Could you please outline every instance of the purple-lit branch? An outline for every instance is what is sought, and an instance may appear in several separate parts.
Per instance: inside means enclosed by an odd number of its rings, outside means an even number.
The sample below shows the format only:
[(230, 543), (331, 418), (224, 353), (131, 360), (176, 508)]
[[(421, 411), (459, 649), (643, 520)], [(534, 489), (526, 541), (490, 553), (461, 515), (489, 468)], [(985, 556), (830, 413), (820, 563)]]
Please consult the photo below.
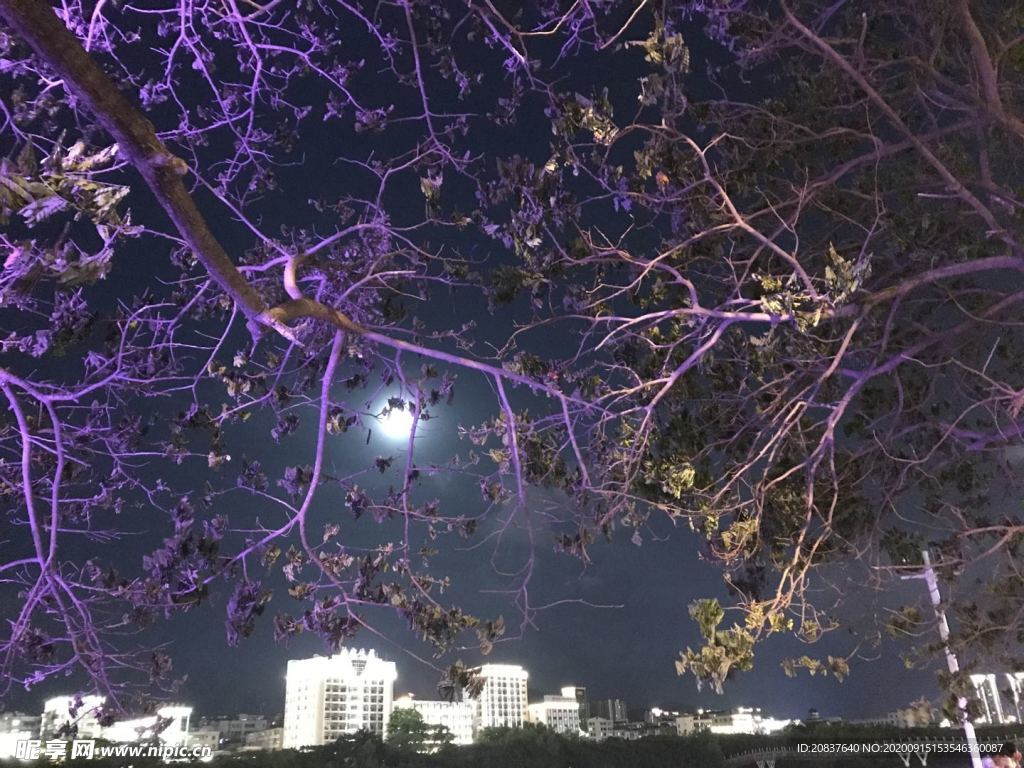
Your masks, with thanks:
[[(510, 15), (491, 2), (331, 2), (300, 10), (279, 2), (171, 4), (0, 0), (7, 31), (2, 109), (4, 235), (2, 385), (10, 416), (0, 430), (0, 486), (12, 509), (9, 559), (0, 564), (0, 588), (23, 595), (0, 645), (9, 684), (30, 686), (77, 665), (109, 693), (134, 671), (159, 681), (170, 674), (165, 656), (127, 653), (124, 638), (169, 613), (193, 608), (227, 583), (229, 640), (248, 635), (276, 592), (296, 601), (273, 619), (279, 639), (313, 631), (335, 648), (361, 629), (375, 633), (374, 612), (396, 611), (440, 651), (461, 646), (465, 632), (485, 651), (504, 633), (504, 620), (470, 617), (458, 608), (461, 585), (432, 564), (442, 543), (465, 537), (470, 558), (490, 547), (497, 587), (528, 629), (541, 609), (528, 592), (547, 542), (596, 567), (595, 542), (625, 527), (639, 544), (662, 517), (691, 526), (731, 587), (738, 623), (707, 628), (705, 656), (690, 651), (680, 664), (714, 685), (750, 662), (754, 642), (783, 631), (811, 642), (835, 626), (810, 585), (831, 563), (854, 563), (872, 589), (901, 569), (900, 546), (939, 530), (947, 567), (1014, 552), (1019, 522), (1006, 508), (984, 521), (980, 488), (1013, 480), (999, 452), (1020, 443), (1023, 382), (1011, 363), (1021, 296), (1020, 94), (1006, 18), (988, 18), (966, 0), (939, 11), (884, 2), (839, 21), (831, 5), (802, 0), (758, 10), (745, 3), (560, 2)], [(483, 422), (462, 426), (448, 461), (427, 460), (431, 421), (476, 390), (491, 392)], [(712, 99), (683, 37), (699, 29), (721, 48), (709, 70), (766, 83), (765, 97), (741, 102), (726, 87)], [(394, 411), (411, 414), (412, 428), (394, 456), (369, 454), (376, 422)], [(162, 529), (143, 556), (118, 557), (126, 538)], [(605, 56), (622, 79), (594, 84), (586, 61)], [(479, 498), (474, 509), (443, 497), (439, 476)], [(74, 535), (97, 545), (85, 562), (61, 543)], [(713, 605), (693, 603), (697, 622), (725, 621)], [(498, 553), (522, 539), (524, 554), (510, 566)], [(889, 24), (907, 39), (894, 51), (881, 31)]]

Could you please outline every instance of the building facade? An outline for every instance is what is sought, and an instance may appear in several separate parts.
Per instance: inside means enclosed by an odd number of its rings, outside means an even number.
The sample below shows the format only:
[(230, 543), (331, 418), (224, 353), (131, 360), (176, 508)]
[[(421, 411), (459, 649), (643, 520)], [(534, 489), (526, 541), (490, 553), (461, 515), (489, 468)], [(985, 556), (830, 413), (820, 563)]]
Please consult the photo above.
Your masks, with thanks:
[(237, 714), (239, 715), (203, 718), (200, 723), (200, 728), (218, 730), (220, 742), (223, 746), (238, 745), (246, 743), (247, 737), (251, 734), (268, 729), (270, 724), (264, 716), (248, 714)]
[(529, 704), (527, 708), (527, 718), (529, 722), (545, 726), (558, 733), (573, 734), (579, 734), (581, 729), (580, 712), (580, 705), (575, 696), (554, 696), (546, 695), (541, 702)]
[(1014, 715), (1017, 723), (1024, 723), (1024, 689), (1024, 672), (1005, 673)]
[(394, 700), (394, 709), (405, 708), (418, 712), (426, 724), (445, 727), (453, 735), (453, 743), (461, 745), (472, 743), (475, 712), (474, 702), (468, 701), (448, 701), (415, 699), (411, 696), (405, 696)]
[(480, 695), (475, 699), (474, 734), (487, 727), (521, 727), (527, 715), (527, 670), (517, 665), (486, 664), (480, 667), (475, 674), (484, 681)]
[(282, 748), (284, 727), (270, 727), (263, 730), (253, 732), (246, 735), (245, 740), (245, 749), (250, 750), (278, 750)]
[(197, 728), (189, 731), (187, 742), (188, 746), (194, 748), (209, 748), (211, 753), (216, 752), (220, 749), (220, 734), (216, 729), (204, 727)]
[(284, 748), (298, 748), (332, 743), (342, 735), (365, 729), (384, 737), (392, 706), (394, 681), (397, 677), (396, 664), (378, 657), (374, 651), (345, 649), (336, 655), (289, 661), (287, 670), (285, 708), (282, 744)]
[(158, 741), (162, 744), (173, 746), (187, 745), (192, 711), (192, 706), (170, 705), (158, 709), (156, 714), (127, 720), (120, 720), (102, 729), (102, 738), (112, 742), (128, 743)]
[(975, 690), (975, 694), (981, 706), (982, 713), (975, 722), (980, 723), (998, 725), (1007, 723), (1002, 706), (1002, 698), (998, 687), (997, 676), (993, 674), (971, 674), (970, 679)]
[[(999, 674), (990, 673), (980, 674), (972, 674), (970, 678), (981, 713), (976, 721), (980, 724), (1005, 725), (1024, 722), (1024, 671)], [(1004, 684), (1004, 688), (1000, 689), (1000, 683)]]
[(586, 688), (578, 686), (565, 686), (561, 688), (561, 695), (564, 697), (576, 698), (579, 706), (579, 716), (581, 728), (586, 729), (590, 714), (589, 702)]
[(79, 698), (71, 696), (60, 696), (51, 698), (45, 701), (40, 721), (40, 738), (45, 741), (73, 732), (78, 739), (97, 739), (103, 737), (103, 729), (97, 717), (105, 702), (105, 698), (96, 694)]
[(587, 732), (589, 737), (597, 741), (602, 741), (611, 738), (633, 741), (654, 734), (648, 733), (648, 729), (645, 723), (617, 722), (601, 717), (590, 717), (587, 724)]
[(598, 741), (602, 741), (609, 738), (614, 728), (614, 723), (610, 719), (599, 717), (590, 717), (587, 723), (587, 730), (590, 737)]
[(681, 715), (676, 720), (676, 727), (678, 734), (684, 736), (704, 731), (716, 734), (770, 734), (789, 725), (794, 721), (762, 716), (760, 708), (741, 707), (728, 711), (713, 711), (700, 709), (696, 713)]
[(39, 738), (41, 720), (40, 716), (19, 712), (2, 712), (0, 716), (0, 759), (9, 759), (15, 756), (18, 742), (33, 740)]

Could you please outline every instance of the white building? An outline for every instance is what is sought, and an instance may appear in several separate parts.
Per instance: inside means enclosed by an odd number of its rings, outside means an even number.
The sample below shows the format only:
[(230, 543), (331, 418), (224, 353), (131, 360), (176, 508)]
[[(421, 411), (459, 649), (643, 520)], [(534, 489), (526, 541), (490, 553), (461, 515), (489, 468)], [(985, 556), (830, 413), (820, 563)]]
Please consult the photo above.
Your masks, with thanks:
[(66, 696), (54, 697), (44, 702), (44, 710), (39, 722), (38, 734), (32, 736), (45, 741), (67, 734), (74, 729), (76, 739), (101, 739), (112, 742), (128, 743), (140, 741), (158, 741), (163, 744), (178, 746), (188, 743), (192, 707), (181, 705), (169, 705), (159, 708), (154, 715), (118, 721), (102, 726), (99, 721), (99, 713), (105, 702), (105, 697), (93, 695), (82, 697), (76, 706), (76, 697)]
[(102, 737), (108, 741), (125, 743), (156, 740), (165, 745), (180, 746), (188, 744), (189, 727), (192, 711), (190, 706), (173, 705), (160, 708), (155, 715), (127, 720), (118, 721), (102, 729)]
[(267, 729), (270, 725), (265, 717), (260, 715), (244, 714), (240, 714), (232, 716), (203, 718), (200, 725), (204, 728), (218, 730), (221, 744), (238, 744), (245, 743), (249, 735)]
[(0, 759), (12, 758), (16, 755), (17, 742), (38, 739), (41, 719), (38, 715), (31, 715), (20, 712), (5, 712), (0, 714)]
[(590, 717), (587, 723), (589, 736), (598, 741), (602, 741), (610, 737), (615, 725), (613, 721), (607, 718), (601, 717)]
[(1024, 672), (1005, 673), (1013, 704), (1014, 713), (1017, 723), (1024, 722), (1024, 704), (1022, 690), (1024, 687)]
[(546, 695), (541, 702), (529, 704), (527, 708), (527, 718), (529, 722), (545, 726), (559, 733), (579, 734), (581, 728), (580, 715), (580, 705), (575, 696), (556, 696)]
[(475, 701), (474, 734), (484, 727), (521, 727), (527, 715), (527, 671), (518, 665), (486, 664), (477, 669), (476, 675), (484, 679), (484, 684), (480, 694)]
[(581, 726), (586, 727), (587, 721), (591, 715), (587, 693), (587, 688), (578, 686), (563, 686), (560, 690), (562, 697), (573, 698), (578, 702), (579, 708), (579, 715)]
[(473, 728), (475, 713), (474, 702), (468, 701), (418, 700), (409, 695), (394, 700), (394, 709), (404, 708), (412, 709), (420, 714), (424, 722), (429, 725), (446, 727), (452, 735), (454, 744), (470, 744), (473, 740)]
[(332, 743), (343, 734), (365, 729), (384, 736), (392, 707), (394, 682), (397, 677), (396, 664), (380, 659), (374, 651), (344, 649), (334, 656), (289, 661), (287, 668), (283, 742), (283, 748), (296, 748)]
[(974, 687), (976, 696), (981, 704), (982, 715), (975, 722), (989, 724), (1003, 724), (1007, 723), (1002, 706), (1002, 699), (998, 686), (996, 674), (971, 674), (970, 679)]
[(245, 750), (278, 750), (282, 748), (283, 738), (283, 727), (271, 727), (263, 730), (250, 733), (245, 736)]
[(701, 731), (706, 731), (716, 734), (769, 734), (782, 729), (791, 724), (793, 721), (762, 716), (760, 708), (740, 707), (730, 711), (711, 711), (700, 709), (694, 714), (682, 715), (675, 720), (678, 734), (685, 736)]
[(89, 695), (77, 700), (78, 706), (76, 706), (76, 697), (68, 696), (53, 697), (45, 701), (40, 723), (40, 737), (43, 741), (55, 738), (62, 733), (66, 733), (74, 729), (78, 739), (95, 739), (103, 737), (103, 729), (98, 720), (98, 714), (105, 702), (105, 696)]
[(189, 732), (187, 740), (187, 746), (199, 749), (209, 749), (211, 754), (217, 752), (220, 747), (220, 735), (219, 731), (213, 728), (205, 727), (200, 727)]

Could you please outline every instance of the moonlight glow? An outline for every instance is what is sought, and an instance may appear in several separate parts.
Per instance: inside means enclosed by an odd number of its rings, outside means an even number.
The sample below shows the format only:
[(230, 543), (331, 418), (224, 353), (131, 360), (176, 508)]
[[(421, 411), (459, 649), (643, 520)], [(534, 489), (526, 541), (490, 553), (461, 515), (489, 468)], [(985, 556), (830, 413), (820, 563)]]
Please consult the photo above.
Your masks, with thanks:
[(378, 421), (382, 432), (385, 436), (391, 439), (408, 439), (413, 425), (413, 414), (408, 410), (402, 410), (394, 408), (378, 417)]

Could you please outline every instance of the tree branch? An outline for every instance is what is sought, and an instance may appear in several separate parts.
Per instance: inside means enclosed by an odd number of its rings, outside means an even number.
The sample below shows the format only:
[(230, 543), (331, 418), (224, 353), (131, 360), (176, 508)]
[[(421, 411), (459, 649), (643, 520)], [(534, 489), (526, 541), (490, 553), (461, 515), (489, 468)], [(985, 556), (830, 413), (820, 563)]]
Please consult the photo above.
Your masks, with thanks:
[(0, 16), (63, 80), (65, 88), (81, 101), (93, 116), (112, 136), (123, 153), (140, 174), (185, 241), (216, 283), (236, 302), (251, 322), (265, 310), (264, 301), (239, 271), (210, 229), (182, 181), (188, 169), (184, 161), (172, 154), (156, 135), (153, 125), (120, 93), (115, 85), (57, 16), (48, 2), (37, 0), (0, 0)]

